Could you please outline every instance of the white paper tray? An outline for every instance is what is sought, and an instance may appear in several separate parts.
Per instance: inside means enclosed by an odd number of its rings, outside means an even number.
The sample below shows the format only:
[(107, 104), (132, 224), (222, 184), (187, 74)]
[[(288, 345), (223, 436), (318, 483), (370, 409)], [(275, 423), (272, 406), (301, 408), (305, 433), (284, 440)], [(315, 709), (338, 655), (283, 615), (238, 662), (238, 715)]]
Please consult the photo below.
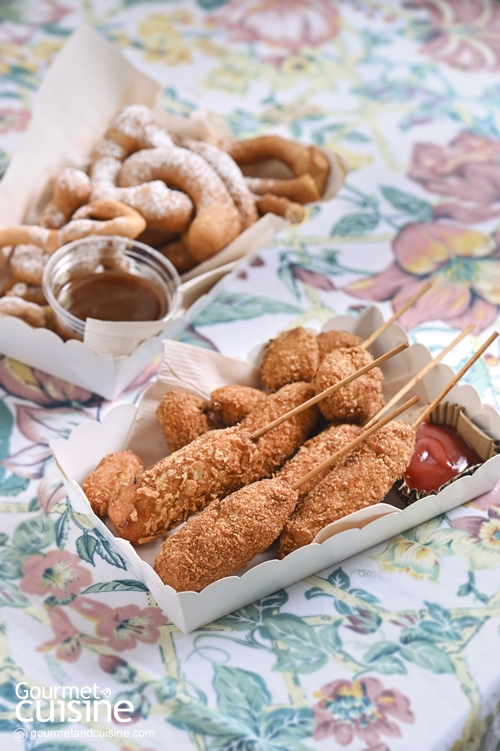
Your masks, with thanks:
[[(181, 118), (162, 111), (158, 105), (161, 88), (159, 84), (133, 67), (120, 52), (90, 27), (83, 25), (72, 35), (52, 64), (37, 94), (32, 121), (21, 146), (15, 154), (0, 184), (0, 226), (34, 222), (49, 199), (50, 179), (65, 166), (86, 167), (94, 144), (99, 141), (117, 110), (123, 105), (139, 103), (155, 108), (162, 124), (189, 137), (200, 138), (210, 136), (231, 137), (231, 132), (221, 117), (206, 111), (197, 112), (188, 118)], [(133, 381), (161, 350), (161, 334), (144, 342), (130, 354), (119, 356), (99, 355), (81, 342), (64, 342), (55, 334), (43, 329), (34, 330), (17, 319), (1, 318), (0, 323), (0, 349), (1, 353), (111, 399), (115, 398), (129, 383)], [(183, 276), (183, 309), (187, 308), (229, 270), (228, 265), (264, 247), (287, 223), (283, 218), (268, 214), (251, 226), (219, 253)], [(343, 182), (333, 170), (323, 201), (333, 196)], [(7, 272), (5, 259), (1, 253), (0, 276)]]
[[(151, 567), (161, 540), (134, 549), (127, 541), (117, 538), (93, 512), (79, 484), (107, 453), (132, 448), (149, 463), (168, 453), (161, 431), (154, 417), (154, 410), (163, 393), (173, 387), (206, 396), (217, 386), (235, 382), (257, 385), (258, 371), (253, 363), (248, 363), (174, 341), (166, 341), (164, 359), (158, 381), (147, 391), (138, 407), (123, 404), (109, 412), (103, 423), (91, 421), (78, 426), (66, 440), (61, 439), (51, 442), (51, 449), (63, 476), (70, 500), (76, 510), (92, 517), (93, 522), (109, 539), (113, 539), (137, 578), (149, 587), (158, 604), (169, 618), (182, 632), (189, 632), (274, 592), (466, 502), (492, 489), (500, 478), (500, 455), (492, 457), (471, 476), (461, 478), (436, 495), (425, 498), (402, 510), (384, 502), (352, 514), (324, 528), (313, 543), (297, 550), (280, 561), (272, 549), (253, 560), (243, 575), (227, 577), (214, 583), (199, 593), (189, 592), (176, 593), (172, 588), (163, 584)], [(387, 399), (432, 358), (429, 352), (423, 345), (415, 344), (382, 366), (385, 372), (384, 391)], [(496, 439), (500, 439), (500, 416), (492, 407), (482, 407), (477, 391), (469, 385), (455, 386), (446, 399), (464, 407), (468, 416)], [(377, 308), (371, 307), (358, 320), (343, 315), (332, 319), (324, 328), (342, 328), (365, 337), (381, 324), (382, 317)], [(418, 392), (423, 405), (429, 403), (454, 374), (449, 367), (439, 364), (404, 399)], [(395, 323), (371, 348), (376, 356), (403, 341), (406, 335)]]

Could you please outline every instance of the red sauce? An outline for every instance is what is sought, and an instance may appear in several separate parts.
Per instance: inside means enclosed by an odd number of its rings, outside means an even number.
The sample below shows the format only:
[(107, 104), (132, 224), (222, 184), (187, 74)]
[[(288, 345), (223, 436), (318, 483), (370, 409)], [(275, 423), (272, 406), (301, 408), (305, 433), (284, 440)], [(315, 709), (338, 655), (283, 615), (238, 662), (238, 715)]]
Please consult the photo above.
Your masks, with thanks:
[(464, 440), (456, 430), (447, 426), (437, 425), (424, 422), (417, 429), (415, 452), (408, 468), (403, 476), (409, 488), (426, 491), (437, 490), (446, 482), (469, 467), (481, 463), (481, 459), (474, 449)]

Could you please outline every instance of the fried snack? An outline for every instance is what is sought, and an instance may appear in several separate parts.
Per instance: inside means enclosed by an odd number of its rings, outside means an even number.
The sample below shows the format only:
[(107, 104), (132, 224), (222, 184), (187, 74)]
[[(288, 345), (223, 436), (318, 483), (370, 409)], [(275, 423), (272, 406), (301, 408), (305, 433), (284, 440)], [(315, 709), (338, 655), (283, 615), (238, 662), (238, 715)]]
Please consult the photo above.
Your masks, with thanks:
[(245, 179), (239, 167), (227, 153), (217, 146), (211, 143), (176, 136), (175, 140), (178, 145), (188, 149), (202, 157), (220, 177), (231, 195), (240, 216), (242, 231), (259, 220), (255, 199), (248, 187)]
[(254, 556), (266, 550), (279, 535), (288, 517), (296, 505), (297, 495), (287, 483), (275, 479), (256, 482), (228, 496), (222, 501), (215, 501), (200, 514), (188, 521), (186, 525), (169, 537), (162, 545), (154, 564), (154, 569), (164, 583), (179, 591), (199, 591), (218, 579), (233, 575), (252, 560)]
[(277, 159), (287, 164), (297, 178), (307, 173), (312, 177), (317, 187), (319, 195), (322, 196), (325, 191), (330, 171), (330, 164), (325, 154), (315, 146), (305, 146), (297, 142), (286, 139), (276, 135), (268, 135), (246, 140), (235, 140), (224, 143), (224, 147), (238, 165), (245, 165), (271, 158)]
[(90, 473), (82, 484), (82, 488), (88, 499), (94, 513), (101, 517), (106, 516), (111, 498), (122, 488), (133, 484), (135, 478), (143, 472), (144, 468), (142, 460), (130, 449), (105, 456), (94, 470)]
[[(363, 424), (381, 409), (384, 404), (382, 393), (382, 385), (383, 375), (380, 368), (376, 367), (368, 372), (319, 402), (318, 406), (324, 417), (330, 421), (336, 420)], [(373, 361), (372, 355), (360, 347), (351, 347), (334, 350), (327, 355), (319, 365), (314, 381), (316, 395)]]
[(5, 292), (6, 296), (12, 296), (19, 297), (28, 302), (34, 303), (42, 306), (47, 304), (43, 291), (42, 286), (31, 286), (23, 282), (16, 282), (10, 289)]
[(213, 413), (218, 424), (224, 427), (236, 425), (255, 409), (263, 405), (268, 396), (264, 391), (247, 386), (235, 384), (231, 384), (215, 389), (210, 396), (210, 408)]
[(9, 261), (10, 268), (12, 273), (15, 278), (30, 285), (39, 286), (41, 285), (45, 266), (50, 255), (37, 245), (31, 244), (21, 244), (16, 246), (10, 256)]
[(146, 228), (146, 221), (136, 210), (118, 201), (96, 201), (85, 205), (76, 211), (73, 219), (61, 229), (53, 230), (33, 225), (21, 225), (0, 229), (0, 247), (5, 245), (34, 244), (40, 246), (50, 254), (66, 243), (85, 237), (91, 234), (102, 235), (118, 235), (134, 239)]
[(52, 191), (52, 199), (42, 212), (38, 222), (41, 226), (53, 229), (59, 229), (67, 223), (75, 211), (89, 199), (91, 190), (90, 180), (87, 174), (81, 170), (67, 167), (63, 169), (55, 176)]
[[(292, 485), (360, 435), (362, 431), (360, 427), (353, 424), (342, 424), (331, 426), (304, 443), (293, 457), (277, 472), (276, 477)], [(308, 495), (330, 472), (332, 468), (328, 467), (300, 486), (297, 492), (299, 500)]]
[[(256, 450), (252, 457), (250, 466), (245, 475), (245, 482), (249, 483), (271, 476), (289, 458), (293, 455), (298, 448), (307, 438), (318, 420), (318, 410), (314, 405), (282, 423), (260, 437), (255, 442)], [(314, 396), (314, 389), (310, 384), (302, 382), (296, 382), (284, 386), (278, 391), (268, 397), (262, 406), (252, 411), (240, 424), (241, 429), (250, 435)]]
[(209, 431), (188, 445), (156, 463), (137, 478), (136, 485), (116, 494), (113, 504), (109, 509), (109, 516), (119, 535), (134, 543), (141, 544), (160, 537), (214, 500), (225, 496), (245, 484), (245, 474), (248, 470), (256, 447), (245, 432), (236, 427)]
[(363, 341), (361, 337), (346, 331), (340, 330), (328, 330), (317, 335), (317, 340), (319, 352), (319, 361), (322, 362), (326, 355), (332, 351), (341, 348), (356, 347), (361, 345)]
[(211, 257), (239, 235), (241, 228), (241, 223), (237, 209), (225, 185), (217, 174), (204, 159), (189, 150), (177, 147), (145, 149), (132, 155), (125, 160), (119, 174), (118, 181), (120, 187), (127, 187), (155, 180), (160, 180), (177, 186), (190, 197), (195, 207), (195, 216), (186, 233), (182, 238), (189, 252), (197, 261), (201, 262)]
[(415, 440), (415, 428), (401, 421), (394, 421), (389, 423), (360, 445), (353, 453), (342, 459), (333, 468), (322, 482), (298, 504), (297, 508), (286, 523), (280, 539), (279, 554), (281, 558), (298, 548), (311, 543), (320, 530), (329, 524), (353, 512), (382, 501), (394, 483), (405, 471), (414, 452)]
[(290, 199), (292, 201), (302, 204), (319, 201), (321, 197), (314, 179), (309, 174), (305, 174), (299, 177), (288, 179), (281, 179), (250, 177), (246, 177), (246, 183), (250, 191), (255, 194), (263, 196), (269, 194)]
[(124, 106), (117, 112), (105, 134), (106, 138), (112, 140), (129, 154), (138, 150), (159, 147), (168, 147), (173, 146), (173, 141), (166, 131), (158, 125), (156, 113), (149, 107), (139, 104)]
[(295, 203), (284, 197), (279, 197), (271, 194), (267, 194), (256, 198), (256, 204), (261, 214), (273, 213), (286, 219), (292, 223), (300, 223), (305, 218), (305, 210), (299, 203)]
[(0, 318), (11, 316), (16, 317), (21, 319), (31, 326), (37, 328), (41, 328), (45, 327), (46, 321), (46, 314), (44, 308), (37, 304), (24, 300), (23, 298), (12, 295), (0, 298)]
[(128, 187), (117, 187), (117, 181), (123, 160), (129, 153), (109, 139), (104, 139), (95, 150), (93, 162), (90, 169), (90, 175), (92, 190), (92, 199), (118, 200), (139, 211), (146, 220), (149, 228), (177, 233), (186, 232), (193, 217), (194, 209), (191, 199), (185, 194), (179, 191), (168, 188), (162, 180), (154, 180), (140, 185)]
[(171, 390), (165, 394), (156, 410), (156, 416), (161, 426), (171, 452), (174, 452), (190, 443), (204, 433), (211, 429), (206, 412), (208, 405), (206, 401), (200, 397), (188, 393), (175, 390)]
[(168, 244), (158, 249), (174, 266), (181, 275), (193, 269), (198, 263), (191, 255), (183, 242), (179, 240)]
[(263, 355), (261, 367), (261, 375), (263, 383), (268, 390), (274, 391), (286, 384), (298, 381), (312, 381), (318, 368), (319, 360), (316, 336), (302, 327), (297, 327), (280, 334), (266, 345)]

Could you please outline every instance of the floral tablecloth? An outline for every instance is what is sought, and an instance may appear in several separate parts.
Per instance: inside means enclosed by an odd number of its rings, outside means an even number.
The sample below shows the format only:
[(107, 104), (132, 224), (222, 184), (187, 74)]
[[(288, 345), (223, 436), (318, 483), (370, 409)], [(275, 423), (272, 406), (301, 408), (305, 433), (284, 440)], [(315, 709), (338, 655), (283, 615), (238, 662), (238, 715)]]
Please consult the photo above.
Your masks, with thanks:
[[(186, 636), (177, 631), (105, 538), (69, 507), (47, 444), (85, 420), (100, 418), (112, 405), (89, 393), (5, 358), (0, 361), (0, 486), (2, 521), (0, 540), (0, 724), (2, 748), (47, 751), (82, 751), (118, 748), (122, 751), (295, 751), (347, 748), (353, 751), (488, 751), (500, 748), (500, 489)], [(164, 108), (182, 116), (204, 106), (223, 114), (238, 138), (274, 131), (339, 152), (350, 169), (344, 188), (334, 202), (309, 208), (305, 223), (285, 232), (219, 284), (180, 335), (183, 340), (240, 357), (283, 327), (301, 324), (318, 328), (336, 312), (356, 313), (375, 300), (386, 316), (429, 278), (434, 289), (402, 318), (411, 338), (437, 351), (471, 321), (476, 331), (446, 361), (457, 368), (496, 325), (500, 300), (499, 220), (500, 214), (500, 4), (483, 0), (165, 0), (7, 0), (0, 5), (0, 155), (4, 168), (28, 127), (34, 94), (54, 56), (82, 20), (92, 24), (133, 62), (162, 83)], [(496, 343), (467, 376), (488, 403), (499, 406), (499, 349)], [(92, 698), (78, 723), (54, 691), (92, 687)], [(130, 722), (108, 719), (105, 701), (94, 719), (96, 699), (130, 703)], [(154, 372), (154, 366), (118, 400), (135, 401)], [(29, 719), (39, 696), (38, 715)]]

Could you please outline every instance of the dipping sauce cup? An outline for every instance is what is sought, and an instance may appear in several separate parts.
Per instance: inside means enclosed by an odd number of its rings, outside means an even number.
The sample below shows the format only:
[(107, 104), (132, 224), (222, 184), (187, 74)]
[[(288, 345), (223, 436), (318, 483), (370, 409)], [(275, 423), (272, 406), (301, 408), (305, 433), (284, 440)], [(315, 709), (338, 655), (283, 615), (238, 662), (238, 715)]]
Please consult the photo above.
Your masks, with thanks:
[(105, 321), (169, 321), (180, 307), (181, 295), (179, 290), (180, 278), (173, 264), (159, 252), (140, 242), (117, 236), (95, 236), (80, 239), (63, 246), (51, 256), (45, 268), (42, 285), (46, 299), (54, 314), (54, 325), (57, 332), (64, 339), (74, 338), (83, 340), (86, 318), (92, 318)]

